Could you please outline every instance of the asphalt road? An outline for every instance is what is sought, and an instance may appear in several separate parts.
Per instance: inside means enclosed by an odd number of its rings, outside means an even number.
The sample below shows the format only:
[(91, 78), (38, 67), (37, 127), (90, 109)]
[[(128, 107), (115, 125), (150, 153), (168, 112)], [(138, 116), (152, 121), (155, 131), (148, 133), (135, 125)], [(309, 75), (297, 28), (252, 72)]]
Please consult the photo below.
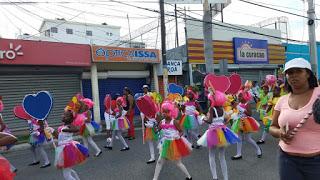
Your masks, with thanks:
[[(147, 165), (146, 162), (149, 158), (149, 150), (147, 144), (142, 145), (141, 131), (137, 130), (137, 139), (128, 142), (131, 150), (123, 152), (118, 151), (122, 148), (120, 141), (115, 141), (113, 151), (103, 149), (106, 137), (98, 136), (94, 138), (97, 143), (103, 150), (103, 154), (99, 157), (94, 157), (92, 153), (87, 162), (74, 168), (78, 173), (81, 179), (86, 180), (151, 180), (155, 169), (155, 163)], [(256, 158), (254, 147), (246, 143), (243, 146), (243, 160), (233, 161), (229, 158), (236, 153), (236, 145), (228, 146), (226, 153), (227, 162), (230, 180), (274, 180), (278, 179), (277, 150), (277, 140), (268, 135), (266, 144), (262, 145), (263, 155), (261, 159)], [(15, 180), (58, 180), (63, 179), (62, 172), (58, 170), (53, 166), (45, 169), (40, 169), (38, 165), (33, 167), (27, 166), (31, 161), (31, 152), (27, 149), (3, 154), (19, 169)], [(194, 180), (207, 180), (212, 179), (211, 173), (209, 169), (208, 156), (208, 152), (205, 147), (200, 149), (194, 149), (191, 155), (183, 159), (183, 162), (186, 166)], [(181, 171), (168, 161), (161, 171), (159, 180), (181, 180), (185, 178)], [(54, 156), (54, 150), (48, 147), (47, 152), (53, 165)], [(216, 155), (216, 161), (218, 168), (219, 179), (222, 179), (218, 157)], [(257, 141), (260, 134), (258, 133), (253, 136)]]

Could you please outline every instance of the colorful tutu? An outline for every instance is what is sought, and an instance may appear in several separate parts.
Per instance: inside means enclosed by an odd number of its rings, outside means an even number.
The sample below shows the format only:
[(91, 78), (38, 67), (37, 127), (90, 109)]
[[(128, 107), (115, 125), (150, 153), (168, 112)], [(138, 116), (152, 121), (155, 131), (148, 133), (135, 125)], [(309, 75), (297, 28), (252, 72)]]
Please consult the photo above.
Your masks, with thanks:
[(43, 144), (46, 142), (46, 137), (44, 133), (33, 132), (35, 133), (31, 133), (29, 139), (29, 141), (30, 145), (35, 146)]
[(210, 127), (202, 136), (197, 142), (197, 144), (202, 146), (210, 148), (217, 147), (225, 147), (231, 144), (234, 144), (241, 141), (240, 140), (239, 137), (227, 127), (224, 125), (220, 125), (218, 126)]
[(260, 125), (254, 118), (250, 117), (242, 117), (244, 118), (240, 118), (235, 121), (232, 126), (231, 129), (233, 132), (238, 133), (240, 131), (242, 131), (244, 133), (258, 132), (259, 130)]
[(115, 122), (114, 120), (112, 124), (112, 129), (115, 130), (124, 130), (129, 129), (129, 123), (130, 123), (128, 119), (125, 117), (120, 117), (122, 118), (118, 118)]
[(262, 120), (262, 121), (264, 125), (264, 130), (267, 132), (269, 132), (269, 129), (272, 123), (272, 117), (268, 116), (266, 118), (265, 116)]
[(91, 121), (90, 123), (86, 123), (81, 126), (80, 129), (80, 135), (84, 137), (93, 136), (97, 133), (98, 133), (100, 129), (100, 125), (95, 122), (96, 121)]
[(159, 144), (159, 148), (160, 156), (163, 158), (170, 160), (178, 160), (190, 154), (192, 150), (191, 144), (183, 137), (180, 137), (182, 138), (172, 140), (168, 139), (163, 139)]
[(188, 130), (197, 128), (199, 125), (198, 118), (197, 120), (196, 116), (192, 115), (184, 115), (181, 117), (180, 124), (184, 130)]
[(145, 128), (144, 139), (144, 141), (157, 141), (159, 138), (158, 134), (155, 130), (155, 128)]
[(5, 158), (1, 157), (0, 158), (0, 180), (13, 180), (15, 176), (15, 173), (11, 172), (10, 163)]
[(84, 162), (89, 155), (89, 152), (87, 148), (82, 145), (79, 142), (73, 141), (62, 145), (60, 145), (56, 148), (55, 155), (55, 166), (59, 169), (65, 168), (69, 168)]

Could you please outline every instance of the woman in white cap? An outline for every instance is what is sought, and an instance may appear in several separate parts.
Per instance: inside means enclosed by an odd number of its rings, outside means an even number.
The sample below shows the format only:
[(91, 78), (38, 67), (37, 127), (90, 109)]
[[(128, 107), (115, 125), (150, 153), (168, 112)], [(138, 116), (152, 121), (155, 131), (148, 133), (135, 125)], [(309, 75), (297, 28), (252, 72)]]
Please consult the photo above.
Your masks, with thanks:
[(312, 106), (320, 94), (320, 89), (318, 86), (317, 79), (312, 71), (310, 63), (302, 58), (296, 58), (286, 63), (284, 70), (286, 82), (285, 81), (289, 94), (281, 97), (274, 108), (273, 121), (270, 130), (270, 134), (275, 137), (280, 139), (279, 145), (280, 147), (279, 166), (280, 180), (315, 180), (320, 178), (320, 124), (316, 123), (312, 114)]

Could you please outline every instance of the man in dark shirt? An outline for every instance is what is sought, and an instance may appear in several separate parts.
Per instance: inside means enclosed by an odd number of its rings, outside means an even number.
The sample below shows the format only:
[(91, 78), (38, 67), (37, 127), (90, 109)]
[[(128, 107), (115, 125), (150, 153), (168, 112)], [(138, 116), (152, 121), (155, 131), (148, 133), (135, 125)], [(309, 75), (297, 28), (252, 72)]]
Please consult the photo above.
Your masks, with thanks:
[(135, 139), (134, 123), (133, 118), (134, 120), (134, 98), (131, 91), (128, 87), (125, 87), (123, 91), (124, 97), (126, 98), (126, 102), (127, 106), (123, 109), (127, 111), (126, 117), (128, 118), (128, 119), (130, 123), (130, 127), (128, 131), (128, 139), (131, 140)]

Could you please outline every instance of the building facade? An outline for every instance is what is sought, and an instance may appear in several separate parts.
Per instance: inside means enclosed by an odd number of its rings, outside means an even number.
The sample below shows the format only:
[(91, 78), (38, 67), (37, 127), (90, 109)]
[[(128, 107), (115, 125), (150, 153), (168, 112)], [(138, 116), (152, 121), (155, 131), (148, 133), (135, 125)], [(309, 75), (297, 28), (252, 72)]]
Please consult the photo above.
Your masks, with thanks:
[(61, 124), (61, 116), (65, 107), (73, 95), (81, 91), (81, 78), (82, 72), (86, 69), (90, 69), (91, 62), (90, 45), (84, 45), (65, 43), (9, 39), (0, 39), (0, 94), (3, 98), (4, 105), (3, 118), (11, 130), (16, 131), (24, 130), (28, 129), (26, 121), (16, 118), (13, 113), (14, 106), (21, 105), (23, 99), (26, 94), (33, 94), (43, 90), (50, 92), (53, 97), (53, 108), (47, 119), (52, 126)]

